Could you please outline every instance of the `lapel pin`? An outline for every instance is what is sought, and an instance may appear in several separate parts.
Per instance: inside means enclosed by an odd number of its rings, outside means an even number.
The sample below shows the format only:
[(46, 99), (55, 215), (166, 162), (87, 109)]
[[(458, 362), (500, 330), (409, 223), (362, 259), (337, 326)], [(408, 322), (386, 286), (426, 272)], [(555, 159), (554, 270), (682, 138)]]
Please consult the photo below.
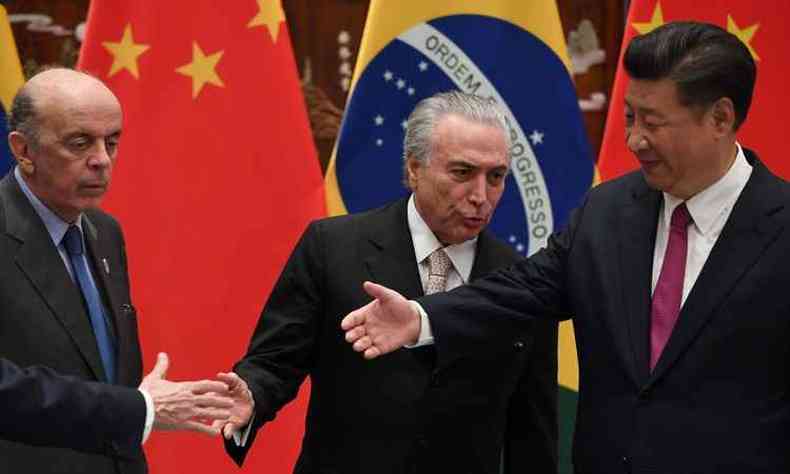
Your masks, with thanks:
[(102, 258), (102, 262), (104, 267), (105, 273), (108, 275), (110, 275), (110, 269), (108, 261), (106, 258)]

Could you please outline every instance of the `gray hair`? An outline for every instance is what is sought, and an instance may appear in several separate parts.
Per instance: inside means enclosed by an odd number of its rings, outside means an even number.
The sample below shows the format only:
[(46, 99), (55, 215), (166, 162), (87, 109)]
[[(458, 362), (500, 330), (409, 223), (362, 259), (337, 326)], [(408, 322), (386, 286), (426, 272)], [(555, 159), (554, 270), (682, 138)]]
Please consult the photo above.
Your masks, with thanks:
[(509, 160), (511, 141), (506, 118), (501, 108), (494, 99), (465, 93), (457, 90), (441, 92), (420, 101), (416, 106), (407, 120), (403, 147), (404, 183), (408, 188), (407, 162), (411, 158), (426, 165), (430, 159), (434, 130), (441, 118), (448, 115), (456, 115), (477, 123), (494, 127), (503, 131), (506, 140)]
[(38, 146), (39, 140), (39, 128), (33, 98), (28, 88), (23, 86), (17, 93), (13, 100), (7, 124), (9, 132), (18, 132), (25, 136), (29, 143), (34, 148)]

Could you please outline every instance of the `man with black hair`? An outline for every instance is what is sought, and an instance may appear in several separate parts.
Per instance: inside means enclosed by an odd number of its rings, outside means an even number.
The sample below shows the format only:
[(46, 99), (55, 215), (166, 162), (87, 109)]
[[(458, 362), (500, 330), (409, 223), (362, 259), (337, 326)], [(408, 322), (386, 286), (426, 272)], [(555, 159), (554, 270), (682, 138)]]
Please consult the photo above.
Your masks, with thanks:
[(580, 368), (580, 391), (573, 457), (576, 473), (695, 473), (725, 474), (790, 472), (790, 356), (790, 298), (787, 291), (790, 268), (790, 185), (772, 174), (753, 153), (736, 142), (736, 131), (746, 118), (756, 77), (755, 63), (747, 48), (733, 35), (714, 25), (689, 22), (669, 23), (631, 41), (624, 56), (624, 66), (631, 79), (626, 91), (626, 141), (642, 169), (594, 188), (564, 230), (551, 237), (547, 248), (534, 256), (454, 291), (409, 302), (393, 290), (367, 282), (364, 287), (377, 300), (349, 314), (342, 324), (353, 347), (371, 359), (405, 344), (435, 343), (439, 370), (461, 357), (470, 358), (520, 337), (538, 319), (574, 319)]

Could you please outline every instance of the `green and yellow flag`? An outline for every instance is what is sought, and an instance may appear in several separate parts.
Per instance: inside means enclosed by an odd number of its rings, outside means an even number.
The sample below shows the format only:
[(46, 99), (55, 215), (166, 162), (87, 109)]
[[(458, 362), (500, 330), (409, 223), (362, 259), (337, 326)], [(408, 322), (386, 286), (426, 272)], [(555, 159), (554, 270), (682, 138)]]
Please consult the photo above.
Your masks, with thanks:
[(22, 70), (7, 12), (3, 1), (0, 0), (0, 130), (3, 136), (0, 145), (0, 178), (10, 169), (12, 162), (10, 151), (5, 136), (7, 129), (7, 117), (10, 110), (12, 100), (17, 91), (24, 81)]

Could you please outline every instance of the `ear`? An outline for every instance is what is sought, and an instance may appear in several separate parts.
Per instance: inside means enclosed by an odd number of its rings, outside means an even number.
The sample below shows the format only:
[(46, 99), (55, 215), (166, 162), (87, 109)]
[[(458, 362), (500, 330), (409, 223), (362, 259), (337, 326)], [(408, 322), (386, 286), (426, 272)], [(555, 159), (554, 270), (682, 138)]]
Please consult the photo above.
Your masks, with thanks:
[(407, 178), (408, 184), (410, 189), (415, 190), (417, 187), (419, 170), (422, 166), (422, 164), (419, 160), (409, 157), (406, 164)]
[(719, 135), (728, 135), (735, 130), (735, 114), (734, 105), (731, 99), (727, 97), (722, 97), (715, 102), (710, 109), (710, 115), (714, 128)]
[(35, 166), (30, 156), (30, 145), (28, 139), (21, 133), (17, 131), (11, 131), (8, 136), (8, 141), (11, 151), (23, 172), (29, 175), (34, 173)]

